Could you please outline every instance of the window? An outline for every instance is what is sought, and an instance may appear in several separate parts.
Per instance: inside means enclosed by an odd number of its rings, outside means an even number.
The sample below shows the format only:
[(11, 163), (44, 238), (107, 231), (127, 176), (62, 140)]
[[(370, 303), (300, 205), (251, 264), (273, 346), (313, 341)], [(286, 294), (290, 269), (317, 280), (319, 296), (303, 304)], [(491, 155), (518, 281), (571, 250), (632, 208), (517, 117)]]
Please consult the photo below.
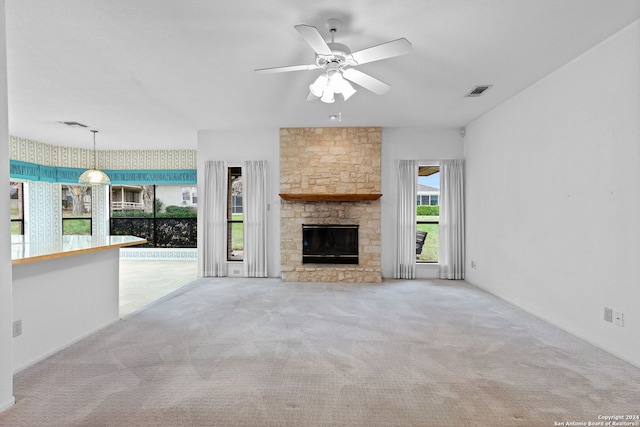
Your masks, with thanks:
[(190, 188), (184, 187), (182, 189), (182, 202), (183, 204), (187, 204), (191, 202), (191, 195), (189, 189)]
[(418, 174), (416, 218), (417, 222), (416, 227), (417, 231), (427, 233), (424, 241), (420, 242), (420, 233), (418, 233), (416, 241), (416, 250), (417, 262), (435, 263), (438, 262), (439, 229), (439, 201), (440, 189), (439, 166), (429, 165), (420, 165)]
[(179, 185), (112, 185), (110, 195), (110, 235), (132, 235), (146, 239), (148, 243), (137, 247), (168, 247), (195, 248), (197, 244), (197, 198), (193, 196), (188, 204), (185, 199), (185, 192), (195, 195), (195, 187), (183, 187)]
[(63, 235), (91, 235), (92, 231), (91, 210), (92, 212), (91, 191), (91, 186), (71, 185), (62, 184), (61, 188), (62, 212), (62, 223)]
[(193, 186), (191, 187), (182, 187), (181, 192), (182, 190), (182, 199), (183, 205), (187, 205), (192, 206), (197, 205), (197, 187)]
[(229, 167), (228, 172), (227, 212), (227, 260), (232, 261), (243, 261), (243, 204), (242, 206), (243, 197), (242, 172), (241, 167)]
[(418, 194), (417, 199), (417, 205), (419, 206), (423, 205), (430, 206), (435, 206), (439, 205), (439, 194)]
[(20, 235), (24, 234), (24, 212), (23, 189), (23, 182), (10, 182), (10, 208), (11, 230), (11, 235)]

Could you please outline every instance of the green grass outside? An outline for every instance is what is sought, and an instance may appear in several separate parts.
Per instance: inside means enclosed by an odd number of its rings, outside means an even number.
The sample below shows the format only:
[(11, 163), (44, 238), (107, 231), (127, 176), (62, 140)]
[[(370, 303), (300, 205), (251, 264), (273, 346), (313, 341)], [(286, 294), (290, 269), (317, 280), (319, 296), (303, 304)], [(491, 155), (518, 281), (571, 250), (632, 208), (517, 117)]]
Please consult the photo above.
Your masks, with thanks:
[[(232, 229), (232, 250), (243, 250), (243, 246), (244, 224), (242, 223), (234, 223), (231, 225)], [(243, 221), (243, 214), (232, 214), (232, 220), (236, 220)]]
[(19, 235), (21, 234), (20, 227), (20, 223), (16, 222), (11, 222), (11, 234), (14, 235)]
[[(438, 262), (439, 230), (439, 224), (417, 224), (417, 230), (421, 231), (425, 231), (428, 233), (424, 244), (422, 252), (418, 257), (418, 261), (427, 262)], [(436, 216), (417, 216), (417, 221), (432, 221), (440, 219)]]
[(91, 219), (65, 219), (63, 222), (63, 235), (91, 235)]

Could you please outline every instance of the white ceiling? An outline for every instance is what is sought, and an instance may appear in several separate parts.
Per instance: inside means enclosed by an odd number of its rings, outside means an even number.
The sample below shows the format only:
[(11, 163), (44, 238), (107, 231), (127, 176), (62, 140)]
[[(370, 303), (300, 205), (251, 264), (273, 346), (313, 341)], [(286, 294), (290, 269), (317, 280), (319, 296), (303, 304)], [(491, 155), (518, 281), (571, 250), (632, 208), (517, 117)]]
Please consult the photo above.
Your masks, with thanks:
[[(462, 127), (640, 17), (640, 0), (155, 0), (6, 0), (7, 48), (10, 134), (53, 144), (91, 148), (92, 137), (88, 129), (68, 128), (57, 121), (76, 121), (98, 130), (98, 149), (196, 148), (198, 130), (256, 127), (393, 126), (456, 129)], [(405, 36), (414, 45), (412, 54), (358, 66), (362, 70), (393, 86), (387, 94), (379, 96), (362, 89), (344, 103), (307, 102), (308, 87), (320, 70), (258, 75), (253, 69), (313, 63), (314, 53), (292, 26), (303, 23), (315, 26), (329, 38), (324, 22), (333, 16), (345, 23), (335, 39), (355, 51)], [(495, 85), (480, 98), (463, 97), (476, 85)], [(331, 122), (329, 116), (342, 111), (342, 123)]]

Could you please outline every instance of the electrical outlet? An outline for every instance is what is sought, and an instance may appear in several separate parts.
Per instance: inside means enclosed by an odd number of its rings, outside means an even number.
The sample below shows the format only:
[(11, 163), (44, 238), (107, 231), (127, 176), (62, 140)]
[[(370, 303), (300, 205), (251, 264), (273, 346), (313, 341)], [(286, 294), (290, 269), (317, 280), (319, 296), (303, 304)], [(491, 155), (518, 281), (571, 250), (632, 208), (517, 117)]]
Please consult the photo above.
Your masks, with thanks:
[(608, 322), (612, 322), (613, 316), (613, 311), (611, 308), (605, 307), (604, 308), (604, 320)]
[(13, 337), (16, 337), (21, 335), (22, 333), (22, 320), (17, 320), (13, 322)]
[(239, 275), (240, 274), (240, 270), (238, 269), (234, 269), (233, 272), (233, 274)]
[(471, 263), (471, 268), (476, 269), (476, 262), (472, 260)]
[(613, 315), (614, 324), (615, 324), (618, 326), (624, 326), (623, 315), (623, 313), (621, 312), (615, 312), (614, 310)]

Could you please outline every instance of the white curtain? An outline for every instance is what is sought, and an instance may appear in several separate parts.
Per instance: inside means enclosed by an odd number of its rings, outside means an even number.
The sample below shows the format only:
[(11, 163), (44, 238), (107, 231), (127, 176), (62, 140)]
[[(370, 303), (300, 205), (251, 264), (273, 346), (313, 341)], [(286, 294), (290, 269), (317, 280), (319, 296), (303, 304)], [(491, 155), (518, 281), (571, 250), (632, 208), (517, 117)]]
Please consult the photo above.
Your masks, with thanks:
[(243, 167), (243, 188), (244, 238), (244, 277), (267, 277), (267, 196), (266, 173), (266, 161), (245, 161)]
[(225, 161), (205, 161), (205, 171), (204, 194), (200, 197), (203, 202), (203, 243), (202, 277), (223, 277), (227, 275), (227, 169)]
[(397, 178), (397, 214), (396, 243), (395, 247), (396, 259), (394, 269), (394, 278), (401, 279), (414, 279), (416, 271), (416, 252), (415, 248), (416, 234), (416, 206), (417, 190), (418, 162), (414, 160), (398, 160), (396, 164)]
[(463, 166), (463, 159), (441, 161), (440, 167), (441, 182), (440, 195), (440, 216), (439, 239), (439, 253), (440, 279), (464, 279), (465, 257), (464, 203)]

